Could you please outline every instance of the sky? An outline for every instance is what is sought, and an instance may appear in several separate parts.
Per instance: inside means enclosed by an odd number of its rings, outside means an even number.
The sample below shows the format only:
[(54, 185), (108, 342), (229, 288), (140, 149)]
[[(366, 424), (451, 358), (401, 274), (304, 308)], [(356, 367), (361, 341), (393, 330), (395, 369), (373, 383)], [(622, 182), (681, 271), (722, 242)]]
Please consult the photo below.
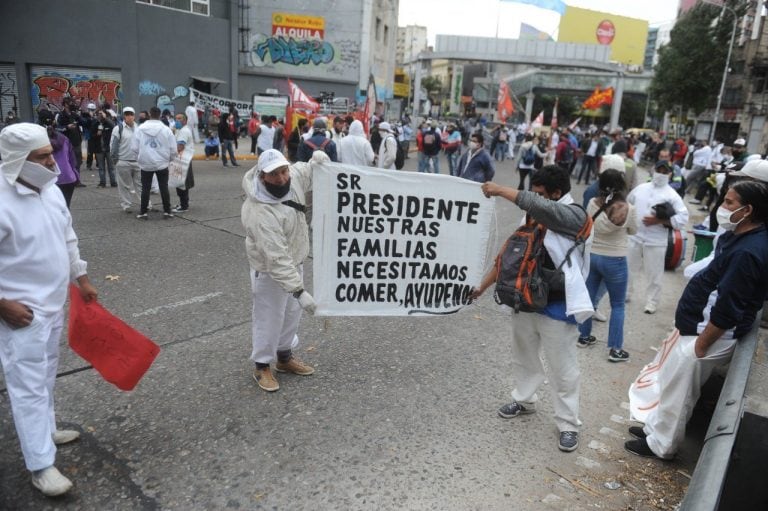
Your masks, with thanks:
[[(514, 2), (495, 0), (399, 0), (399, 26), (412, 25), (427, 26), (429, 44), (434, 46), (435, 34), (443, 34), (492, 37), (496, 36), (498, 19), (498, 36), (502, 38), (518, 38), (520, 22), (528, 23), (556, 37), (560, 15), (556, 12)], [(675, 20), (678, 2), (674, 0), (566, 0), (567, 5), (635, 18), (647, 20), (651, 26)]]

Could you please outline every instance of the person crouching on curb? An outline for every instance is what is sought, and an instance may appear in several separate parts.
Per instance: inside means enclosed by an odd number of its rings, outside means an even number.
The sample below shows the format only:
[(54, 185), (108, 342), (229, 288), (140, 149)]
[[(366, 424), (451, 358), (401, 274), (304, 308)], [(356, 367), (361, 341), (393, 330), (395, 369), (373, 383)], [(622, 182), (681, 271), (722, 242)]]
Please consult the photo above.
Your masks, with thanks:
[[(590, 237), (583, 245), (572, 250), (569, 257), (570, 264), (561, 264), (564, 275), (564, 287), (549, 290), (546, 307), (539, 313), (522, 312), (513, 316), (512, 351), (512, 363), (516, 373), (517, 386), (512, 392), (512, 401), (497, 410), (500, 417), (507, 419), (536, 412), (537, 390), (546, 378), (539, 353), (541, 349), (552, 373), (549, 378), (554, 406), (555, 420), (559, 433), (558, 449), (569, 453), (577, 448), (581, 423), (579, 416), (580, 373), (576, 346), (572, 339), (577, 336), (577, 321), (581, 322), (590, 317), (594, 312), (585, 281), (589, 271)], [(517, 190), (490, 182), (483, 183), (482, 189), (486, 197), (500, 196), (514, 203), (527, 213), (526, 218), (547, 228), (543, 241), (545, 250), (544, 267), (553, 270), (566, 260), (566, 254), (575, 244), (576, 237), (587, 221), (587, 211), (574, 203), (570, 193), (570, 178), (567, 170), (550, 164), (535, 172), (531, 178), (532, 192)], [(497, 270), (495, 266), (483, 279), (480, 285), (471, 295), (474, 300), (497, 279)]]
[(253, 378), (264, 391), (273, 392), (279, 390), (279, 384), (269, 367), (274, 362), (276, 371), (308, 376), (314, 373), (314, 368), (296, 358), (293, 353), (299, 342), (297, 335), (302, 309), (311, 313), (315, 310), (314, 298), (303, 287), (303, 263), (309, 253), (309, 238), (306, 217), (306, 195), (312, 189), (312, 166), (331, 160), (323, 151), (315, 151), (308, 163), (300, 162), (290, 164), (279, 150), (267, 149), (260, 155), (256, 166), (246, 173), (243, 179), (243, 188), (247, 197), (242, 207), (241, 217), (246, 233), (246, 251), (249, 262), (253, 304), (252, 317), (252, 349), (251, 359), (255, 364)]

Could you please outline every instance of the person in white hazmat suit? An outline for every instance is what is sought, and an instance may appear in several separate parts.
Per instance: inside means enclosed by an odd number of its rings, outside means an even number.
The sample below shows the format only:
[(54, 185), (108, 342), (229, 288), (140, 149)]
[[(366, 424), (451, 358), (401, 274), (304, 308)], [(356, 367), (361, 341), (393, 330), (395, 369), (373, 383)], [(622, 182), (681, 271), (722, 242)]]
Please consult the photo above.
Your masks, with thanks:
[(348, 136), (341, 138), (337, 143), (337, 150), (340, 163), (362, 166), (372, 166), (375, 156), (371, 145), (365, 135), (362, 121), (356, 120), (351, 123)]
[(58, 496), (72, 488), (72, 482), (54, 467), (56, 446), (76, 440), (80, 433), (73, 430), (57, 430), (54, 411), (54, 389), (59, 353), (59, 343), (64, 322), (64, 309), (69, 282), (76, 282), (84, 299), (89, 301), (97, 299), (97, 291), (91, 284), (86, 273), (87, 264), (80, 259), (77, 238), (72, 227), (72, 220), (61, 192), (55, 184), (59, 171), (52, 155), (53, 151), (45, 127), (28, 123), (19, 123), (5, 128), (0, 134), (1, 177), (0, 182), (0, 357), (14, 420), (26, 466), (32, 473), (32, 484), (46, 496)]
[(293, 351), (298, 346), (299, 340), (297, 335), (302, 309), (312, 313), (315, 308), (315, 300), (303, 287), (303, 263), (309, 253), (309, 240), (305, 201), (312, 187), (312, 166), (330, 160), (323, 151), (315, 151), (308, 163), (298, 162), (291, 165), (279, 150), (269, 149), (260, 154), (257, 165), (243, 177), (243, 188), (247, 197), (242, 207), (241, 217), (246, 233), (246, 251), (249, 262), (253, 304), (252, 315), (252, 350), (251, 359), (255, 364), (253, 378), (264, 391), (273, 392), (279, 389), (279, 384), (271, 370), (271, 364), (275, 362), (275, 370), (306, 376), (313, 374), (314, 369), (294, 356)]

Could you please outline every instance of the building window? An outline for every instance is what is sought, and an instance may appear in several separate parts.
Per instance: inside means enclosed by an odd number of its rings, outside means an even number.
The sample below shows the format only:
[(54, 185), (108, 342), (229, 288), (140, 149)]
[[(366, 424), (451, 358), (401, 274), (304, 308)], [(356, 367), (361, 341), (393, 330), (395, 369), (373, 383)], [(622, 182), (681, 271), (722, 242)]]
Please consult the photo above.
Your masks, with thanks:
[(375, 39), (378, 43), (381, 39), (381, 20), (380, 18), (376, 18), (375, 25)]
[(742, 102), (742, 92), (741, 88), (726, 88), (723, 95), (722, 102), (723, 106), (728, 107), (740, 107)]
[(766, 69), (762, 68), (757, 68), (753, 70), (752, 84), (753, 82), (753, 92), (757, 94), (761, 94), (766, 92), (766, 78), (768, 77), (768, 73)]
[(210, 0), (136, 0), (136, 2), (149, 5), (171, 9), (179, 11), (188, 12), (199, 15), (209, 16), (210, 12)]
[(389, 29), (387, 25), (384, 25), (384, 39), (383, 41), (384, 45), (388, 45), (389, 31)]

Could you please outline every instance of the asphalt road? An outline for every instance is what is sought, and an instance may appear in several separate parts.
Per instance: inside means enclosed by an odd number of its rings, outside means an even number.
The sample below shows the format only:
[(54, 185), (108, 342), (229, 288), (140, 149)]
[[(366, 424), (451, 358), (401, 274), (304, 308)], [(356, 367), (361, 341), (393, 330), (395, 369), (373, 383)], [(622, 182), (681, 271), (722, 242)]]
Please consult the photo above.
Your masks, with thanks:
[[(538, 413), (507, 421), (497, 418), (496, 409), (509, 399), (515, 376), (510, 369), (509, 337), (515, 319), (498, 311), (489, 292), (478, 304), (452, 316), (433, 318), (302, 318), (298, 355), (318, 369), (312, 377), (280, 375), (281, 390), (267, 395), (250, 378), (250, 289), (240, 216), (242, 176), (253, 162), (225, 170), (219, 162), (196, 161), (190, 212), (169, 221), (155, 212), (146, 223), (120, 211), (115, 188), (96, 188), (97, 179), (90, 171), (83, 174), (87, 188), (76, 189), (72, 211), (82, 253), (103, 305), (160, 344), (163, 352), (134, 392), (122, 392), (105, 382), (62, 342), (62, 357), (56, 390), (58, 421), (83, 432), (80, 442), (58, 449), (57, 466), (76, 483), (72, 493), (58, 500), (44, 499), (32, 487), (20, 453), (6, 394), (0, 394), (0, 509), (167, 509), (171, 510), (224, 509), (383, 509), (490, 510), (507, 509), (670, 509), (680, 500), (700, 447), (695, 437), (685, 445), (676, 462), (664, 463), (635, 457), (625, 452), (628, 386), (670, 329), (675, 305), (683, 285), (682, 272), (666, 273), (663, 301), (657, 315), (643, 315), (641, 298), (628, 304), (625, 348), (632, 354), (629, 363), (609, 364), (605, 344), (606, 324), (596, 323), (597, 346), (580, 351), (582, 432), (580, 449), (572, 453), (559, 452), (547, 383)], [(518, 208), (499, 199), (497, 247), (521, 217)], [(518, 183), (511, 161), (499, 164), (496, 181), (506, 185)], [(621, 486), (613, 491), (604, 485), (615, 481)], [(310, 263), (304, 279), (311, 288)], [(413, 154), (405, 169), (416, 169)], [(575, 187), (574, 196), (580, 200), (583, 187)]]

